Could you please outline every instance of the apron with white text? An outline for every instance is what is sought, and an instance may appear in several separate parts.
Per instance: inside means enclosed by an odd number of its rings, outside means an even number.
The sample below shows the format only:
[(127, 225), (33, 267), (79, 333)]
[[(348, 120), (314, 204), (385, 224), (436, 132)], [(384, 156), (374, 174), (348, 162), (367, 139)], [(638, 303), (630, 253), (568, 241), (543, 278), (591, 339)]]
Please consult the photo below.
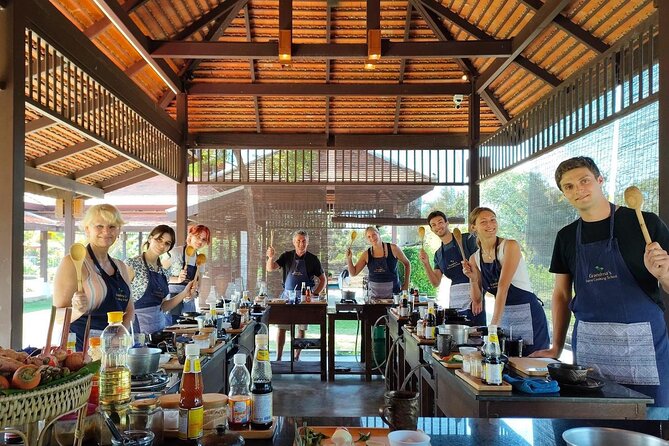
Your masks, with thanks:
[(656, 406), (669, 407), (669, 343), (663, 311), (640, 287), (625, 263), (619, 249), (617, 239), (613, 237), (615, 206), (611, 203), (610, 234), (608, 239), (585, 244), (581, 240), (582, 220), (578, 222), (576, 234), (576, 251), (577, 257), (574, 284), (576, 295), (569, 306), (576, 318), (572, 339), (576, 363), (595, 369), (598, 374), (654, 398)]
[(302, 282), (305, 282), (306, 286), (313, 288), (315, 284), (312, 278), (308, 276), (306, 261), (306, 254), (301, 258), (294, 252), (293, 261), (287, 273), (284, 285), (284, 290), (288, 291), (297, 290), (298, 294), (301, 290), (301, 286)]

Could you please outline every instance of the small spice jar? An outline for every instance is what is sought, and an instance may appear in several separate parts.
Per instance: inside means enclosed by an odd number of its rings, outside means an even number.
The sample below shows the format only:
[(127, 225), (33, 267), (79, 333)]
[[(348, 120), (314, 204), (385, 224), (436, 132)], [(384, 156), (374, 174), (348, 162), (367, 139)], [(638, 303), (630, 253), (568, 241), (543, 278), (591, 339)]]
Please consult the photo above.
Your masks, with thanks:
[(212, 393), (203, 394), (204, 420), (203, 426), (204, 430), (214, 430), (219, 425), (227, 426), (227, 408), (228, 398), (226, 394)]
[(163, 445), (164, 419), (164, 413), (162, 408), (156, 398), (138, 399), (130, 403), (130, 409), (128, 415), (128, 429), (133, 430), (144, 430), (154, 432), (153, 446)]
[(165, 437), (176, 437), (178, 432), (179, 414), (179, 408), (180, 394), (169, 394), (163, 395), (158, 398), (158, 402), (163, 411)]

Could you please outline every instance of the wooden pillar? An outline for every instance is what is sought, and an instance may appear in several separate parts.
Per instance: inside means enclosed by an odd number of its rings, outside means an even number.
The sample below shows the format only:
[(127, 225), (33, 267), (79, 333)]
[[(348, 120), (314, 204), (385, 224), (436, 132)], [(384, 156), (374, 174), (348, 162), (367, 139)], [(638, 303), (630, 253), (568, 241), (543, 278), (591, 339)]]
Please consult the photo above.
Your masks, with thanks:
[(480, 142), (480, 97), (476, 92), (476, 79), (474, 76), (471, 81), (472, 89), (469, 99), (469, 166), (469, 211), (480, 205), (480, 188), (477, 182), (479, 179), (479, 159), (478, 146)]
[(177, 122), (182, 130), (183, 137), (182, 148), (183, 153), (182, 160), (182, 173), (180, 181), (176, 187), (177, 204), (176, 217), (176, 246), (180, 246), (185, 244), (188, 218), (188, 205), (187, 194), (188, 190), (187, 179), (187, 147), (186, 143), (188, 136), (188, 121), (187, 117), (188, 111), (188, 102), (186, 93), (179, 93), (177, 96)]
[(73, 213), (73, 193), (65, 190), (62, 194), (64, 202), (64, 245), (66, 253), (68, 252), (69, 248), (75, 241), (76, 224)]
[(2, 175), (0, 175), (0, 188), (4, 197), (0, 202), (0, 213), (4, 222), (0, 227), (0, 250), (3, 254), (0, 259), (0, 303), (0, 345), (7, 347), (20, 348), (22, 343), (23, 299), (23, 273), (24, 205), (23, 201), (25, 172), (24, 165), (25, 148), (24, 101), (24, 67), (25, 3), (20, 0), (10, 0), (4, 9), (0, 10), (0, 155), (2, 159)]
[(124, 259), (128, 258), (127, 251), (127, 233), (128, 232), (124, 231), (121, 234), (121, 254), (123, 259)]

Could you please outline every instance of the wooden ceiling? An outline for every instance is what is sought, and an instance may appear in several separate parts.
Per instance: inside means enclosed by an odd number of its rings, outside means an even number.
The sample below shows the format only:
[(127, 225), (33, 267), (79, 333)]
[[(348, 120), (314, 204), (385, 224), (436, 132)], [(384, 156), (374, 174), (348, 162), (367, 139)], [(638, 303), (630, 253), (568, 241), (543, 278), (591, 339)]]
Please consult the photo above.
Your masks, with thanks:
[[(654, 13), (653, 0), (506, 0), (120, 0), (50, 0), (53, 5), (82, 32), (154, 102), (176, 119), (175, 89), (188, 93), (188, 130), (191, 136), (203, 133), (267, 135), (269, 145), (273, 134), (369, 134), (383, 138), (395, 135), (469, 135), (470, 92), (480, 93), (480, 133), (490, 133), (532, 106), (554, 88)], [(26, 134), (26, 162), (30, 166), (83, 183), (100, 186), (144, 167), (93, 144), (60, 125), (46, 125)], [(366, 69), (368, 30), (379, 26), (383, 50), (373, 69)], [(281, 62), (278, 57), (279, 29), (292, 29), (291, 62)], [(79, 144), (85, 145), (61, 158), (53, 154)], [(33, 111), (26, 114), (26, 123), (44, 118)], [(460, 106), (454, 104), (454, 94), (464, 94)], [(58, 160), (40, 164), (49, 156)]]

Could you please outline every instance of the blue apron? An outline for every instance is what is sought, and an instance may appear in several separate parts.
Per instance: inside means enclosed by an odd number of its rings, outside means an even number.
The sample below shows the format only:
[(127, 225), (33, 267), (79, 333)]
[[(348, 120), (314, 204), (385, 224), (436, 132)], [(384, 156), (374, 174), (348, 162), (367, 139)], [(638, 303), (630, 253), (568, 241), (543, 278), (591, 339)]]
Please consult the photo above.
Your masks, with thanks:
[[(197, 311), (195, 304), (195, 299), (191, 299), (191, 300), (177, 304), (171, 311), (170, 313), (166, 314), (166, 323), (171, 324), (176, 323), (177, 319), (185, 312), (193, 312)], [(186, 279), (180, 283), (168, 283), (170, 296), (173, 297), (181, 293), (189, 282), (195, 279), (195, 275), (197, 271), (197, 266), (188, 264), (186, 267)], [(185, 253), (187, 245), (183, 247), (182, 254), (182, 265), (186, 265), (186, 257)]]
[[(108, 324), (107, 313), (115, 311), (125, 311), (130, 297), (130, 288), (121, 275), (117, 266), (108, 254), (108, 257), (114, 270), (112, 277), (101, 267), (92, 250), (89, 244), (87, 246), (87, 251), (93, 262), (107, 289), (105, 296), (99, 307), (91, 311), (91, 320), (90, 327), (91, 331), (102, 331)], [(87, 319), (85, 314), (72, 323), (69, 331), (76, 334), (76, 347), (77, 351), (81, 351), (83, 347), (83, 341)]]
[(624, 385), (655, 399), (655, 406), (669, 407), (669, 343), (666, 325), (662, 309), (641, 289), (625, 263), (614, 235), (615, 206), (611, 203), (610, 234), (609, 239), (583, 244), (581, 238), (582, 220), (578, 221), (576, 236), (576, 272), (574, 282), (576, 295), (569, 305), (576, 319), (573, 331), (572, 342), (576, 363), (593, 368), (602, 376)]
[[(524, 340), (523, 357), (535, 351), (549, 348), (549, 339), (546, 316), (543, 310), (543, 305), (535, 294), (510, 285), (500, 326), (508, 333), (512, 326), (514, 338), (519, 337)], [(502, 266), (497, 257), (497, 252), (499, 244), (498, 236), (495, 247), (495, 257), (492, 263), (487, 264), (482, 261), (482, 249), (479, 250), (479, 262), (481, 266), (483, 290), (495, 295), (497, 294), (498, 283), (501, 273)]]
[(444, 275), (452, 281), (449, 307), (459, 309), (458, 313), (465, 316), (472, 321), (474, 325), (480, 326), (486, 324), (485, 305), (482, 311), (478, 315), (474, 316), (471, 308), (471, 295), (469, 278), (464, 274), (462, 266), (462, 255), (456, 244), (455, 238), (450, 243), (446, 244), (442, 243), (438, 251), (435, 255), (435, 262)]
[(305, 258), (306, 260), (306, 253), (302, 258), (298, 258), (297, 254), (293, 253), (293, 261), (287, 272), (284, 284), (284, 288), (285, 292), (296, 290), (301, 290), (301, 285), (304, 281), (306, 285), (313, 288), (315, 284), (312, 277), (308, 276), (307, 268)]
[(151, 334), (163, 330), (166, 326), (166, 320), (161, 309), (161, 305), (164, 299), (169, 293), (169, 289), (167, 279), (163, 273), (151, 270), (148, 265), (142, 253), (142, 260), (147, 271), (148, 277), (147, 286), (144, 293), (141, 298), (135, 301), (135, 316), (134, 327), (135, 333), (140, 333)]
[(368, 271), (368, 276), (369, 298), (392, 298), (392, 294), (398, 294), (400, 290), (399, 276), (397, 272), (397, 258), (393, 255), (391, 247), (389, 243), (383, 243), (384, 252), (384, 256), (377, 258), (373, 257), (373, 248), (368, 248), (368, 261), (367, 265)]

